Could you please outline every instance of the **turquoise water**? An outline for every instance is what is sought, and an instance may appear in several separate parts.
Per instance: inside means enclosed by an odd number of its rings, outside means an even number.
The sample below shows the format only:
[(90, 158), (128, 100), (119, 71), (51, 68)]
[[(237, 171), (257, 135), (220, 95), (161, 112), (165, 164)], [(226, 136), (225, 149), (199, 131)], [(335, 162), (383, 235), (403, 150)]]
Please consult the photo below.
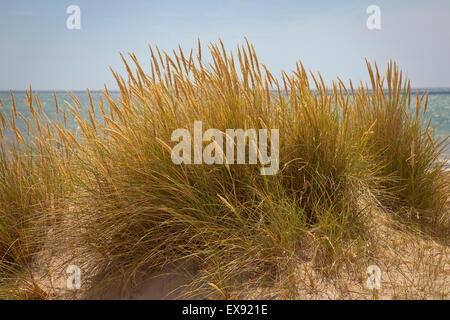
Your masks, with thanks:
[[(433, 115), (431, 124), (434, 129), (436, 139), (444, 139), (450, 135), (450, 88), (448, 89), (418, 89), (418, 93), (425, 91), (429, 91), (429, 103), (427, 116)], [(39, 96), (42, 106), (45, 112), (50, 119), (56, 119), (56, 112), (53, 97), (53, 93), (48, 91), (36, 91)], [(26, 117), (30, 116), (29, 110), (25, 103), (26, 95), (22, 90), (14, 92), (17, 109)], [(11, 110), (11, 99), (10, 92), (0, 91), (0, 98), (7, 110)], [(86, 92), (72, 92), (84, 106), (89, 106), (89, 100)], [(64, 105), (64, 101), (72, 102), (72, 99), (68, 93), (61, 92), (56, 93), (60, 107)], [(91, 92), (95, 106), (98, 105), (102, 93), (98, 92)], [(112, 92), (111, 95), (115, 98), (119, 97), (119, 92)], [(447, 146), (446, 155), (450, 155), (450, 147)], [(73, 121), (68, 124), (74, 128), (75, 124)], [(23, 124), (18, 128), (25, 130), (25, 125)], [(105, 108), (107, 111), (107, 103), (105, 103)]]
[(432, 114), (432, 125), (435, 129), (435, 133), (437, 138), (444, 139), (450, 135), (450, 89), (445, 90), (434, 90), (430, 91), (429, 97), (428, 116)]
[[(57, 120), (57, 115), (54, 101), (53, 92), (49, 91), (38, 91), (33, 93), (33, 95), (38, 95), (42, 107), (47, 117), (51, 120)], [(25, 102), (26, 98), (26, 93), (23, 91), (13, 91), (17, 111), (21, 113), (25, 118), (31, 117), (30, 111)], [(56, 92), (56, 95), (60, 109), (69, 110), (65, 103), (66, 101), (73, 106), (75, 105), (69, 92)], [(11, 108), (12, 102), (10, 92), (0, 91), (0, 97), (7, 111), (11, 112)], [(86, 91), (77, 91), (72, 92), (84, 107), (89, 107), (89, 99)], [(102, 93), (98, 91), (93, 91), (91, 94), (95, 107), (99, 105)], [(67, 126), (75, 130), (77, 127), (75, 120), (67, 113)], [(19, 119), (16, 124), (21, 131), (22, 132), (26, 132), (27, 128), (25, 123)], [(112, 98), (117, 99), (119, 96), (119, 92), (110, 92)], [(109, 112), (108, 104), (103, 96), (103, 100), (105, 111)], [(100, 110), (97, 115), (97, 119), (101, 120)], [(60, 113), (60, 120), (63, 121), (63, 117)], [(81, 115), (88, 116), (86, 112)], [(36, 107), (35, 102), (32, 106)]]

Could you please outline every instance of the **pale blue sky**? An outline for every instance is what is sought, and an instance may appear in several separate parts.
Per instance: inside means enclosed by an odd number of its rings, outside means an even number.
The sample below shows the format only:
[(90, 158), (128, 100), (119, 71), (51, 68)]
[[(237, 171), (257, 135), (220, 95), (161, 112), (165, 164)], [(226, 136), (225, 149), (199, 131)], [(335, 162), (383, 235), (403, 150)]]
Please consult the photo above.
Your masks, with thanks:
[[(206, 44), (221, 38), (228, 48), (235, 48), (238, 43), (242, 43), (245, 35), (254, 44), (261, 61), (277, 74), (282, 70), (291, 70), (299, 58), (307, 69), (322, 72), (327, 82), (339, 75), (342, 79), (367, 80), (364, 58), (376, 60), (383, 68), (389, 59), (395, 59), (407, 73), (415, 87), (450, 87), (450, 0), (413, 1), (397, 0), (378, 1), (374, 0), (330, 0), (314, 1), (306, 0), (276, 1), (250, 0), (204, 1), (136, 0), (132, 1), (96, 0), (27, 0), (0, 0), (0, 90), (10, 89), (23, 90), (31, 83), (34, 89), (78, 90), (87, 88), (98, 89), (105, 83), (112, 88), (116, 87), (108, 66), (123, 72), (118, 52), (135, 51), (144, 66), (148, 67), (148, 44), (157, 44), (163, 49), (170, 50), (180, 44), (185, 50), (195, 46), (198, 36)], [(366, 9), (371, 3), (381, 7), (382, 31), (371, 31), (366, 28)], [(81, 7), (81, 30), (67, 30), (66, 25), (66, 9), (71, 3)]]

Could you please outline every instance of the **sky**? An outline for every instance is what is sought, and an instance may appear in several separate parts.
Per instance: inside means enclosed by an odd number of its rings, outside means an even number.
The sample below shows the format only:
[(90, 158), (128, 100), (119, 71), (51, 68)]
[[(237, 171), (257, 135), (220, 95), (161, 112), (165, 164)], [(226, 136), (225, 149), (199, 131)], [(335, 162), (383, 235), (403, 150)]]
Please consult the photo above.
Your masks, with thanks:
[[(346, 0), (289, 0), (266, 1), (262, 0), (210, 0), (206, 1), (134, 0), (125, 1), (109, 0), (27, 0), (0, 0), (0, 90), (25, 90), (31, 84), (35, 90), (100, 90), (105, 84), (111, 89), (117, 88), (109, 66), (123, 74), (125, 72), (118, 52), (134, 52), (146, 70), (150, 71), (148, 44), (157, 45), (168, 52), (180, 45), (185, 51), (195, 47), (199, 37), (205, 49), (208, 42), (222, 39), (226, 47), (233, 50), (247, 38), (254, 46), (261, 62), (268, 66), (274, 75), (279, 75), (282, 70), (289, 72), (299, 60), (309, 69), (314, 72), (320, 71), (327, 83), (338, 77), (355, 82), (368, 81), (364, 58), (374, 61), (383, 69), (390, 59), (397, 61), (416, 88), (437, 88), (450, 87), (450, 0), (431, 0), (427, 1), (405, 0)], [(71, 30), (66, 27), (67, 14), (66, 10), (69, 5), (78, 5), (81, 10), (81, 30)], [(378, 5), (381, 11), (381, 30), (369, 30), (365, 24), (369, 16), (366, 11), (369, 5)]]

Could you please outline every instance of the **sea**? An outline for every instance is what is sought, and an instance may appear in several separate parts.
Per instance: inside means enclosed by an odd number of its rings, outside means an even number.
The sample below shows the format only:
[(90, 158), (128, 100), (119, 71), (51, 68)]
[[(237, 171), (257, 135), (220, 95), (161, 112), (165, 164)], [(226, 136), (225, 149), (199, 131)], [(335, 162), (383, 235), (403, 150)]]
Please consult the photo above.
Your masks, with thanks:
[[(426, 117), (432, 117), (431, 126), (433, 128), (434, 136), (437, 141), (447, 139), (450, 135), (450, 88), (441, 89), (431, 88), (429, 89), (423, 88), (412, 90), (412, 92), (420, 94), (427, 91), (429, 94), (429, 102)], [(38, 94), (42, 107), (48, 118), (52, 120), (56, 119), (56, 112), (53, 95), (53, 91), (37, 91), (32, 94)], [(58, 91), (56, 95), (60, 106), (64, 106), (64, 101), (71, 103), (72, 99), (71, 94), (75, 95), (82, 105), (89, 106), (89, 99), (86, 91)], [(25, 91), (13, 91), (17, 109), (22, 115), (26, 117), (30, 116), (30, 112), (25, 103), (26, 97)], [(11, 96), (9, 91), (0, 91), (0, 97), (7, 112), (11, 112)], [(99, 91), (91, 91), (94, 105), (98, 105), (103, 94)], [(450, 157), (450, 145), (444, 149), (443, 155), (443, 159), (447, 162)], [(113, 91), (109, 93), (116, 100), (119, 96), (119, 92)], [(20, 121), (18, 124), (20, 130), (26, 130), (25, 124)], [(68, 126), (75, 126), (73, 120)], [(105, 103), (105, 108), (107, 111), (107, 103)]]

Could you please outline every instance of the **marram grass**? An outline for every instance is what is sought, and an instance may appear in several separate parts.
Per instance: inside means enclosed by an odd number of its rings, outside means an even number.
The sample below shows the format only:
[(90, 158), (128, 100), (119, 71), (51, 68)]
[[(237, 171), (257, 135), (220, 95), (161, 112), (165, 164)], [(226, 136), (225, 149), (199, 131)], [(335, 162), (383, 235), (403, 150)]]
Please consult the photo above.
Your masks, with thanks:
[[(29, 269), (36, 254), (44, 244), (52, 243), (69, 252), (85, 271), (91, 294), (99, 294), (99, 288), (137, 281), (167, 266), (195, 269), (189, 293), (216, 294), (229, 299), (232, 292), (280, 280), (296, 264), (307, 260), (326, 277), (359, 260), (370, 257), (373, 234), (371, 208), (382, 205), (399, 215), (406, 224), (413, 222), (432, 230), (448, 230), (447, 177), (439, 161), (440, 149), (425, 118), (426, 97), (419, 97), (412, 103), (409, 83), (404, 86), (397, 66), (391, 63), (383, 77), (368, 64), (371, 86), (347, 87), (339, 80), (327, 86), (320, 75), (308, 74), (300, 62), (292, 72), (274, 76), (259, 60), (253, 47), (248, 43), (229, 53), (221, 43), (209, 45), (210, 63), (204, 62), (200, 45), (196, 53), (179, 50), (170, 55), (156, 48), (150, 48), (151, 70), (145, 73), (133, 53), (123, 59), (127, 72), (125, 78), (114, 72), (120, 92), (120, 99), (114, 101), (106, 87), (99, 105), (82, 106), (75, 96), (63, 106), (54, 98), (58, 119), (49, 121), (30, 88), (27, 103), (33, 118), (24, 118), (12, 104), (10, 113), (2, 108), (0, 114), (0, 278), (0, 287), (11, 288), (11, 278)], [(175, 165), (171, 159), (171, 133), (178, 128), (186, 128), (192, 132), (194, 121), (201, 120), (206, 128), (280, 129), (280, 171), (274, 176), (259, 175), (259, 165)], [(18, 130), (17, 121), (25, 121), (28, 130), (26, 135)], [(67, 118), (75, 119), (78, 128), (74, 133), (67, 124)], [(39, 297), (39, 287), (34, 286), (32, 292)]]

